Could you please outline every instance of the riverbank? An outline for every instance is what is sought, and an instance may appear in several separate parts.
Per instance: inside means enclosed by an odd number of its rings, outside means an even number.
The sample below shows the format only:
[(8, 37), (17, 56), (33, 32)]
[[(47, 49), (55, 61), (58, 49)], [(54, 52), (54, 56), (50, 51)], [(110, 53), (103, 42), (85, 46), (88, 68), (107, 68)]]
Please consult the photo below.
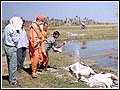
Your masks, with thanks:
[[(71, 83), (77, 79), (68, 72), (60, 69), (59, 68), (59, 67), (68, 66), (74, 63), (75, 63), (75, 61), (73, 57), (67, 54), (63, 53), (59, 53), (51, 52), (49, 57), (50, 61), (49, 59), (49, 64), (51, 67), (58, 68), (56, 71), (52, 72), (47, 71), (46, 73), (43, 69), (42, 70), (41, 68), (42, 72), (40, 75), (39, 74), (37, 79), (32, 79), (30, 73), (30, 65), (29, 67), (30, 63), (29, 56), (27, 53), (27, 57), (24, 64), (24, 68), (25, 68), (23, 72), (21, 73), (17, 73), (17, 78), (19, 81), (20, 85), (16, 86), (11, 86), (9, 85), (7, 79), (8, 81), (8, 76), (7, 67), (6, 56), (2, 57), (2, 76), (3, 78), (2, 83), (2, 87), (5, 88), (91, 88), (84, 83), (85, 82)], [(87, 58), (86, 60), (84, 57), (83, 62), (84, 62), (91, 67), (94, 71), (98, 73), (101, 72), (109, 72), (114, 74), (118, 76), (117, 73), (118, 75), (118, 70), (116, 70), (108, 68), (100, 68), (96, 63), (90, 62), (93, 61)]]

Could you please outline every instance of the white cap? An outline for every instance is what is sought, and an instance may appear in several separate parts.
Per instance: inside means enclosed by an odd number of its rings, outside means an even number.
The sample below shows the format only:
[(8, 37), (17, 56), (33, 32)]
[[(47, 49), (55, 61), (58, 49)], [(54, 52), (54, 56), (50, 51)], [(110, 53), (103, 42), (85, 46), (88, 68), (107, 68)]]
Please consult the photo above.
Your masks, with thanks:
[(12, 25), (16, 28), (21, 28), (23, 24), (23, 19), (22, 21), (21, 17), (12, 17), (9, 21), (11, 25)]

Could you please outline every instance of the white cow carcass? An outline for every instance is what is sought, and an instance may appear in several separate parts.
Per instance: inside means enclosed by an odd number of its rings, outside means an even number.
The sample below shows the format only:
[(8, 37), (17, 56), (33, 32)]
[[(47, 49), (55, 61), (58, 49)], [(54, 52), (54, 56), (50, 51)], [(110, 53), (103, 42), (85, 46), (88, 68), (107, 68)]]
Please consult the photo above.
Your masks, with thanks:
[[(86, 77), (90, 77), (90, 75), (94, 75), (95, 74), (94, 70), (87, 65), (86, 65), (82, 62), (78, 62), (74, 64), (73, 64), (66, 68), (68, 69), (65, 69), (70, 71), (68, 72), (70, 72), (76, 76), (78, 80), (79, 82), (79, 80), (84, 81)], [(84, 79), (84, 77), (85, 77), (85, 78)]]
[(98, 73), (100, 74), (96, 74), (92, 76), (88, 79), (89, 80), (85, 82), (87, 82), (87, 86), (88, 85), (91, 87), (97, 87), (101, 88), (99, 87), (104, 88), (117, 88), (118, 83), (118, 79), (117, 78), (114, 74), (108, 73)]
[(87, 65), (86, 65), (82, 62), (78, 62), (76, 63), (64, 68), (63, 69), (68, 71), (75, 75), (77, 77), (78, 81), (82, 81), (87, 83), (87, 85), (91, 86), (89, 87), (102, 88), (118, 88), (118, 80), (117, 76), (113, 75), (115, 74), (107, 73), (102, 73), (96, 74), (92, 68), (91, 68)]

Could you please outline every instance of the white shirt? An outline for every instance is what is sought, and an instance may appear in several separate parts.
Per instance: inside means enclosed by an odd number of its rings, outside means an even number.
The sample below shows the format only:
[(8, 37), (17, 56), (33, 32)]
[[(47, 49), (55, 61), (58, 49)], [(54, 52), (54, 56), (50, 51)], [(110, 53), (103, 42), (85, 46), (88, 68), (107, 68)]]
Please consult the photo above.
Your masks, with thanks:
[(28, 43), (28, 41), (27, 34), (24, 28), (20, 31), (20, 38), (18, 42), (17, 48), (18, 46), (18, 48), (25, 47), (27, 48), (28, 46), (29, 41)]
[[(17, 46), (18, 41), (20, 37), (20, 33), (17, 33), (16, 28), (15, 28), (10, 24), (9, 24), (5, 27), (2, 37), (2, 39), (5, 44), (11, 46)], [(19, 29), (20, 31), (20, 28)]]

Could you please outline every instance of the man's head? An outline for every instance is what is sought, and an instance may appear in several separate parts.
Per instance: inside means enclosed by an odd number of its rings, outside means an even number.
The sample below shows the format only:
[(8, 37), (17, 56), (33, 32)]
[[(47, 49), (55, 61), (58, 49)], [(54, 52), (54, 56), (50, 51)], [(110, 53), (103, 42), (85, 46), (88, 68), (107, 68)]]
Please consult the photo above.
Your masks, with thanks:
[(41, 14), (39, 14), (36, 19), (36, 21), (39, 21), (44, 22), (46, 18), (45, 15)]
[(57, 31), (56, 30), (53, 34), (53, 37), (57, 39), (59, 37), (60, 33)]
[(16, 16), (12, 17), (9, 21), (10, 25), (12, 25), (15, 29), (16, 30), (21, 30), (21, 29), (23, 25), (23, 19), (22, 21), (21, 17)]

